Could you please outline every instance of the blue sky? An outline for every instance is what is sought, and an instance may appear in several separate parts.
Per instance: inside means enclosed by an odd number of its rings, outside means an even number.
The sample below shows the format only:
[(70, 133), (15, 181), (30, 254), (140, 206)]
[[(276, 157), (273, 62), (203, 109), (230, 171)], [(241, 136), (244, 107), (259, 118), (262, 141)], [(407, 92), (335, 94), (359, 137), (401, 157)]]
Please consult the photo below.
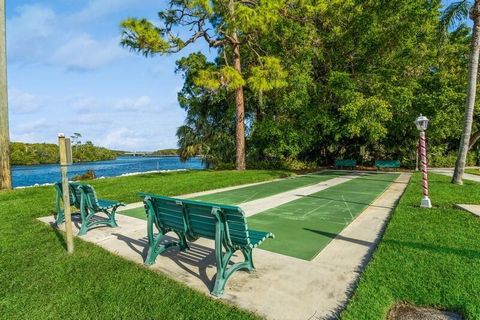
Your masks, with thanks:
[[(99, 145), (121, 150), (154, 150), (163, 148), (176, 147), (176, 128), (183, 124), (185, 113), (178, 105), (176, 96), (183, 83), (181, 75), (174, 75), (175, 62), (180, 56), (145, 58), (118, 46), (120, 33), (119, 22), (129, 16), (150, 18), (155, 21), (157, 13), (166, 2), (162, 1), (114, 0), (65, 0), (43, 1), (13, 0), (7, 2), (7, 50), (11, 141), (55, 143), (58, 132), (64, 132), (68, 135), (74, 132), (81, 132), (84, 140), (90, 140)], [(208, 52), (207, 44), (199, 43), (181, 54), (200, 50)]]
[[(176, 96), (183, 83), (181, 75), (174, 75), (175, 62), (181, 55), (146, 59), (119, 46), (119, 22), (129, 16), (149, 18), (156, 22), (156, 14), (165, 5), (166, 1), (108, 0), (59, 0), (45, 1), (7, 0), (7, 44), (10, 118), (10, 132), (12, 141), (56, 143), (58, 132), (64, 132), (69, 135), (76, 131), (82, 133), (84, 141), (89, 139), (98, 145), (120, 150), (154, 150), (176, 146), (176, 128), (184, 122), (185, 113), (178, 105)], [(180, 55), (199, 50), (209, 52), (205, 43), (199, 43), (183, 51)]]

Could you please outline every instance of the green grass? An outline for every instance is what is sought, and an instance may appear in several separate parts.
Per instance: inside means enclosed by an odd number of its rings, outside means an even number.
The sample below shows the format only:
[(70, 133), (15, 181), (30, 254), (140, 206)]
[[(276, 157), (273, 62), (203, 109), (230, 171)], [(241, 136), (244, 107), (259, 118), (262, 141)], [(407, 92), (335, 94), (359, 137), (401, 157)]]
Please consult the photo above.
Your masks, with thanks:
[(417, 305), (434, 307), (459, 312), (469, 319), (480, 319), (480, 219), (466, 212), (455, 208), (456, 203), (480, 203), (480, 184), (465, 180), (463, 186), (451, 185), (449, 177), (430, 174), (430, 193), (434, 209), (419, 209), (421, 194), (421, 182), (420, 175), (416, 174), (397, 207), (389, 223), (382, 241), (361, 278), (358, 287), (347, 308), (342, 314), (342, 319), (384, 319), (389, 309), (396, 303), (404, 301)]
[(261, 245), (263, 249), (306, 260), (311, 260), (335, 237), (391, 184), (393, 180), (397, 178), (398, 174), (373, 174), (362, 176), (299, 199), (271, 209), (248, 218), (249, 227), (256, 230), (268, 231), (275, 234), (275, 240), (266, 242)]
[[(71, 257), (66, 254), (62, 233), (53, 231), (50, 227), (38, 222), (35, 218), (52, 214), (54, 207), (54, 187), (22, 189), (0, 194), (0, 319), (55, 319), (67, 317), (73, 319), (250, 319), (257, 317), (247, 312), (214, 300), (167, 277), (114, 255), (94, 245), (75, 239), (75, 252)], [(209, 172), (198, 172), (144, 175), (92, 181), (101, 197), (121, 200), (127, 202), (139, 201), (137, 192), (142, 191), (170, 195), (175, 195), (278, 178), (289, 174), (281, 171), (258, 171), (236, 172), (231, 171)]]
[(480, 169), (465, 169), (465, 173), (473, 174), (476, 175), (480, 175)]

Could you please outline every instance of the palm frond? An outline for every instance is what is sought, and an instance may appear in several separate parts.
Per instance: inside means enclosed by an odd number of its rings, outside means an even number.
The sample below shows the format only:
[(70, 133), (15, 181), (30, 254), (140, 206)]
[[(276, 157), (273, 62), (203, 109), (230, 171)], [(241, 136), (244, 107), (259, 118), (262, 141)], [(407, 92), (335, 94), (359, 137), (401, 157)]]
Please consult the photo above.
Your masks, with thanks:
[(442, 34), (447, 34), (450, 29), (457, 26), (461, 23), (468, 18), (469, 12), (473, 4), (468, 0), (457, 1), (452, 3), (446, 7), (441, 16), (440, 21), (440, 30)]

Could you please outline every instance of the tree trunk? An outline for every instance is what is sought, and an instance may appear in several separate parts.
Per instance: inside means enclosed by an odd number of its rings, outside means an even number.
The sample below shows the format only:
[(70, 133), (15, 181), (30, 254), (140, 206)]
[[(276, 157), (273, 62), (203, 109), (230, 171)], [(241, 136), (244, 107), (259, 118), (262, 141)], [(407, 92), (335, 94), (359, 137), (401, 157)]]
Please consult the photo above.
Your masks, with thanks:
[(0, 189), (11, 189), (11, 169), (10, 165), (9, 142), (8, 108), (7, 85), (6, 60), (6, 33), (5, 2), (4, 0), (0, 0)]
[(470, 15), (473, 22), (473, 28), (471, 44), (471, 52), (469, 68), (469, 77), (468, 90), (464, 122), (463, 133), (461, 139), (458, 155), (454, 172), (452, 179), (452, 183), (457, 184), (463, 184), (463, 176), (467, 158), (473, 120), (473, 116), (476, 94), (477, 79), (480, 48), (480, 26), (479, 22), (480, 8), (480, 0), (476, 0), (471, 11)]
[[(235, 90), (236, 118), (236, 170), (245, 170), (246, 166), (245, 155), (246, 155), (245, 148), (245, 113), (244, 98), (243, 87), (241, 86)], [(240, 75), (242, 71), (241, 69), (240, 48), (238, 41), (237, 33), (233, 31), (232, 37), (235, 42), (233, 46), (233, 56), (234, 54), (233, 65), (235, 69)]]
[[(241, 86), (235, 90), (236, 119), (236, 170), (246, 170), (245, 153), (245, 114), (244, 97), (243, 86)], [(241, 65), (240, 46), (236, 30), (233, 30), (231, 36), (232, 40), (231, 43), (233, 50), (233, 67), (241, 76), (242, 72)], [(228, 7), (230, 18), (233, 22), (235, 21), (234, 2), (233, 0), (229, 0)]]

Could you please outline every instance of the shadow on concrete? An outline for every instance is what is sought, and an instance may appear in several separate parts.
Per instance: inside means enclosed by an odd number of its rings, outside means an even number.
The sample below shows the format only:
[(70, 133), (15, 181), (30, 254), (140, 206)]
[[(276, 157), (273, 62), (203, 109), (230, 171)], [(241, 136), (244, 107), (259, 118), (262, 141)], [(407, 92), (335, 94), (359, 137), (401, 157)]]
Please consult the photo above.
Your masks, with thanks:
[(311, 229), (307, 228), (302, 228), (307, 231), (308, 231), (325, 236), (332, 239), (336, 239), (353, 243), (368, 247), (370, 247), (374, 245), (374, 243), (367, 241), (357, 239), (348, 237), (345, 237), (339, 234), (332, 233), (324, 231)]
[[(175, 247), (162, 253), (162, 257), (168, 258), (185, 271), (202, 281), (210, 291), (212, 290), (215, 282), (215, 275), (213, 278), (209, 278), (207, 271), (208, 268), (216, 267), (215, 250), (208, 247), (189, 242), (188, 244), (190, 248), (185, 251), (180, 251)], [(114, 233), (118, 240), (125, 242), (132, 250), (141, 256), (144, 261), (148, 251), (148, 241), (147, 237), (139, 239), (135, 239), (116, 233)], [(161, 244), (177, 241), (177, 238), (167, 236), (162, 240)], [(161, 263), (157, 258), (157, 264)]]

